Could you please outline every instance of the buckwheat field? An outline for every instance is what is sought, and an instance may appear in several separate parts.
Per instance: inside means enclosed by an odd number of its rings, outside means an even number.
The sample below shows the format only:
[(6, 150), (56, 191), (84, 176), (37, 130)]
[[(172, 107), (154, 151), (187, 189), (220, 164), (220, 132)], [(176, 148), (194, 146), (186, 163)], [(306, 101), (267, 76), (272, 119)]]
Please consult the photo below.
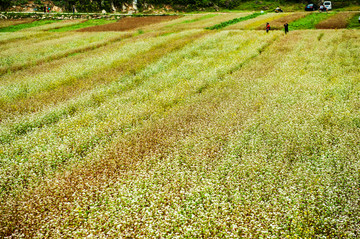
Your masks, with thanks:
[[(305, 238), (359, 238), (360, 232), (360, 29), (347, 28), (347, 19), (358, 17), (359, 13), (325, 13), (312, 25), (305, 21), (317, 15), (302, 13), (257, 14), (249, 13), (217, 13), (197, 14), (169, 18), (147, 24), (139, 17), (139, 24), (126, 31), (108, 31), (104, 20), (94, 28), (75, 27), (85, 21), (57, 21), (24, 29), (12, 22), (0, 23), (6, 29), (20, 29), (0, 32), (0, 237), (9, 238)], [(344, 21), (343, 28), (329, 27), (337, 15)], [(277, 23), (276, 30), (265, 33), (266, 21)], [(280, 25), (289, 20), (290, 32), (285, 35)], [(328, 29), (315, 29), (324, 25)]]

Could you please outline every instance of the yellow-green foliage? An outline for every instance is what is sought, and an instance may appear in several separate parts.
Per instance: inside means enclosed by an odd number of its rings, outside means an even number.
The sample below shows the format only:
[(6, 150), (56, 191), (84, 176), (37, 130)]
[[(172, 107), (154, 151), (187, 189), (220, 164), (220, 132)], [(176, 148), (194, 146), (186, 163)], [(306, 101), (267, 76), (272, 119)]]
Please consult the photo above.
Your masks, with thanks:
[(30, 32), (25, 32), (17, 31), (19, 32), (14, 32), (10, 34), (6, 32), (0, 32), (0, 43), (12, 42), (13, 41), (21, 39), (25, 39), (37, 36), (41, 36), (47, 33), (41, 32), (34, 32), (28, 33)]
[(57, 22), (50, 24), (48, 24), (36, 27), (28, 28), (26, 28), (20, 31), (45, 31), (59, 28), (69, 26), (75, 25), (85, 21), (86, 20), (80, 19), (78, 20), (66, 20)]
[(9, 26), (16, 25), (29, 22), (33, 21), (33, 19), (29, 18), (25, 18), (27, 19), (15, 20), (7, 20), (1, 19), (0, 22), (0, 28), (8, 27)]
[(289, 13), (269, 13), (267, 14), (258, 16), (258, 17), (236, 24), (228, 26), (226, 29), (246, 29), (248, 30), (255, 29), (261, 25), (263, 25), (265, 30), (265, 27), (266, 23), (279, 18), (289, 15)]
[[(40, 42), (34, 41), (30, 39), (24, 42), (17, 42), (13, 44), (6, 45), (6, 49), (2, 48), (0, 55), (1, 58), (0, 65), (1, 68), (8, 68), (14, 65), (23, 65), (29, 62), (35, 62), (50, 56), (67, 53), (69, 51), (73, 52), (77, 48), (87, 47), (93, 45), (95, 45), (99, 42), (104, 41), (102, 42), (108, 41), (119, 36), (119, 34), (110, 32), (110, 33), (104, 32), (106, 33), (83, 33), (64, 35), (59, 36), (55, 39), (50, 39), (48, 40), (44, 39)], [(23, 44), (27, 47), (19, 48), (18, 46), (19, 44)]]
[[(121, 44), (113, 46), (106, 50), (105, 54), (98, 54), (92, 58), (86, 58), (81, 61), (75, 63), (70, 60), (68, 64), (64, 65), (60, 68), (53, 70), (45, 69), (46, 71), (41, 74), (33, 76), (32, 75), (14, 79), (10, 76), (6, 77), (7, 80), (2, 84), (0, 86), (1, 91), (0, 96), (0, 101), (5, 101), (3, 102), (11, 101), (18, 98), (29, 97), (34, 94), (51, 89), (75, 80), (78, 78), (85, 77), (103, 70), (110, 67), (115, 66), (116, 62), (120, 62), (144, 51), (149, 49), (155, 45), (160, 44), (178, 36), (176, 35), (172, 35), (165, 37), (151, 38), (132, 42), (123, 46)], [(97, 39), (102, 36), (112, 36), (117, 35), (118, 38), (120, 33), (110, 33), (102, 34), (96, 33), (89, 36), (93, 36)], [(182, 34), (185, 35), (190, 34), (194, 32), (187, 32)], [(52, 46), (45, 50), (51, 50)], [(80, 34), (80, 36), (84, 36), (84, 34)], [(51, 54), (52, 52), (47, 53)]]
[(262, 25), (264, 30), (266, 27), (266, 23), (269, 22), (276, 20), (280, 18), (285, 17), (291, 14), (292, 13), (274, 13), (272, 14), (267, 14), (267, 17), (262, 19), (258, 19), (258, 21), (254, 21), (246, 25), (245, 24), (245, 29), (251, 30), (259, 28)]
[[(159, 24), (154, 26), (150, 26), (144, 29), (160, 29), (170, 31), (174, 31), (190, 29), (203, 29), (207, 27), (210, 27), (217, 24), (234, 19), (235, 18), (243, 17), (252, 14), (247, 12), (242, 12), (244, 13), (219, 13), (211, 14), (212, 17), (206, 18), (205, 18), (203, 14), (188, 15), (170, 22)], [(201, 19), (198, 21), (193, 21), (196, 19)], [(189, 21), (189, 23), (183, 23), (187, 21)]]
[[(65, 85), (77, 86), (75, 81), (103, 81), (63, 101), (52, 103), (44, 102), (44, 106), (28, 111), (14, 110), (2, 114), (0, 125), (0, 235), (17, 237), (80, 238), (86, 237), (173, 238), (351, 238), (359, 235), (360, 165), (360, 115), (359, 111), (360, 73), (360, 30), (298, 30), (285, 35), (280, 31), (273, 31), (267, 34), (263, 31), (224, 30), (220, 31), (187, 30), (166, 34), (155, 29), (164, 29), (160, 23), (140, 36), (130, 32), (126, 40), (44, 64), (55, 66), (45, 71), (39, 65), (0, 76), (0, 107), (5, 112), (8, 107), (15, 107)], [(173, 44), (179, 46), (146, 63), (123, 74), (111, 69), (122, 67), (136, 57), (146, 56)], [(74, 48), (88, 44), (91, 34), (65, 33), (59, 39), (77, 38)], [(36, 44), (58, 41), (44, 38)], [(113, 33), (97, 33), (105, 39)], [(12, 52), (21, 51), (12, 45)]]

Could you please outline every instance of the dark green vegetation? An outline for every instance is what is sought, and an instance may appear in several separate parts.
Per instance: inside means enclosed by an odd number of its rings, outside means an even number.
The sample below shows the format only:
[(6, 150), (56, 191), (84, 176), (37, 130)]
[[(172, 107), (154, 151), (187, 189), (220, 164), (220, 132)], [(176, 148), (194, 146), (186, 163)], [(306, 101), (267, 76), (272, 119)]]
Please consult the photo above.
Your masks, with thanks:
[[(198, 9), (217, 10), (218, 8), (227, 9), (258, 10), (271, 10), (281, 5), (285, 10), (302, 10), (307, 2), (311, 2), (308, 0), (265, 0), (261, 1), (255, 0), (181, 0), (138, 0), (138, 6), (140, 11), (148, 5), (151, 4), (161, 7), (165, 5), (171, 6), (176, 10), (185, 10), (189, 11)], [(75, 5), (77, 10), (84, 12), (98, 12), (104, 9), (109, 12), (112, 10), (112, 4), (120, 10), (123, 3), (131, 5), (134, 0), (84, 0), (80, 1), (74, 0), (55, 0), (52, 1), (55, 5), (64, 8), (67, 12), (72, 12), (72, 6)], [(0, 10), (5, 10), (11, 6), (16, 5), (23, 5), (27, 3), (27, 0), (0, 0)], [(351, 4), (360, 4), (360, 0), (337, 0), (332, 2), (335, 8), (347, 7)], [(39, 10), (45, 5), (39, 0), (34, 2), (38, 5)]]
[(251, 19), (263, 14), (264, 13), (255, 13), (248, 15), (244, 17), (237, 18), (224, 22), (215, 25), (211, 27), (209, 27), (206, 29), (212, 30), (216, 29), (220, 29), (228, 26), (231, 25), (244, 21)]
[(35, 27), (44, 25), (54, 23), (59, 21), (57, 20), (38, 20), (40, 21), (36, 21), (29, 23), (27, 23), (16, 25), (11, 26), (3, 28), (0, 28), (0, 32), (15, 32), (23, 29)]
[(353, 18), (352, 17), (348, 25), (348, 28), (359, 29), (360, 29), (360, 25), (359, 20), (360, 14), (356, 14)]
[(315, 25), (324, 20), (328, 18), (334, 14), (334, 12), (326, 13), (320, 13), (316, 12), (314, 13), (313, 13), (293, 22), (289, 25), (289, 29), (292, 30), (311, 29), (315, 29)]

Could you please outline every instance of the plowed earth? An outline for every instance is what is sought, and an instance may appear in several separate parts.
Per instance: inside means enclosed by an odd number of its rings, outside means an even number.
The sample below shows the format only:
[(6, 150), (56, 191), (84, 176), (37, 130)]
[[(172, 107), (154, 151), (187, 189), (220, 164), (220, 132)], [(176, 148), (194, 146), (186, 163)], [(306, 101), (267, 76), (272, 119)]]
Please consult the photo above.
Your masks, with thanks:
[(115, 23), (111, 23), (109, 24), (96, 26), (85, 28), (78, 30), (80, 32), (88, 32), (109, 31), (123, 31), (135, 29), (139, 27), (145, 26), (165, 21), (169, 21), (177, 18), (180, 16), (150, 16), (146, 17), (126, 17), (122, 19)]

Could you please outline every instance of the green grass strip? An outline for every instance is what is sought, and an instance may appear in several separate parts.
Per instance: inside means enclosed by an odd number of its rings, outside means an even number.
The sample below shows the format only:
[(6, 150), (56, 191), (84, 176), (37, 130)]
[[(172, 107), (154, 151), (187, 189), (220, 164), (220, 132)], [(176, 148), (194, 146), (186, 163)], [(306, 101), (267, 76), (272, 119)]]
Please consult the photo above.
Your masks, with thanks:
[(347, 28), (350, 29), (360, 29), (360, 25), (359, 20), (360, 14), (355, 14), (350, 20), (348, 25)]
[(328, 18), (335, 14), (334, 12), (332, 13), (313, 13), (306, 16), (305, 17), (295, 21), (290, 24), (289, 25), (289, 29), (292, 30), (312, 29), (315, 29), (315, 25)]
[(215, 25), (213, 26), (205, 28), (211, 30), (217, 29), (220, 29), (237, 23), (243, 21), (258, 17), (259, 16), (264, 14), (266, 13), (253, 13), (253, 14), (243, 17), (237, 18), (224, 22)]
[(54, 23), (60, 21), (58, 20), (39, 20), (30, 23), (26, 23), (17, 25), (10, 26), (3, 28), (0, 29), (0, 32), (15, 32), (24, 29), (29, 28), (36, 27), (48, 24)]
[(94, 19), (92, 20), (88, 20), (84, 22), (77, 24), (69, 26), (63, 27), (56, 29), (49, 30), (49, 32), (63, 32), (75, 30), (83, 28), (95, 26), (107, 24), (116, 22), (118, 20), (112, 20), (98, 19)]

